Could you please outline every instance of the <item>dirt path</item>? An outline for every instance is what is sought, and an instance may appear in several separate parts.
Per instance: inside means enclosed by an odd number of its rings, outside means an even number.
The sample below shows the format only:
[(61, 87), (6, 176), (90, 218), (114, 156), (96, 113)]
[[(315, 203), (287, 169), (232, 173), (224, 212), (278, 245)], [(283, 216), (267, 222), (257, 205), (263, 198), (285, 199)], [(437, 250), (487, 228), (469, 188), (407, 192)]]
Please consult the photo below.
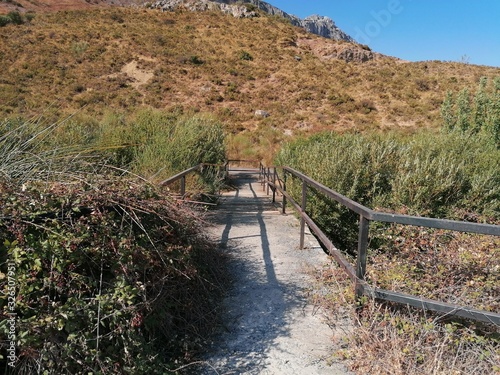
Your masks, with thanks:
[(206, 359), (208, 364), (197, 373), (208, 374), (302, 374), (306, 375), (323, 374), (349, 374), (342, 365), (333, 360), (334, 345), (331, 339), (333, 333), (318, 311), (307, 302), (307, 293), (310, 280), (305, 271), (313, 267), (321, 267), (328, 259), (311, 235), (305, 241), (310, 244), (307, 250), (298, 250), (299, 222), (293, 215), (282, 215), (263, 192), (257, 176), (239, 173), (237, 181), (238, 189), (224, 195), (223, 203), (214, 216), (215, 227), (210, 231), (231, 256), (231, 269), (233, 285), (225, 301), (226, 314), (223, 331), (213, 344), (211, 353)]

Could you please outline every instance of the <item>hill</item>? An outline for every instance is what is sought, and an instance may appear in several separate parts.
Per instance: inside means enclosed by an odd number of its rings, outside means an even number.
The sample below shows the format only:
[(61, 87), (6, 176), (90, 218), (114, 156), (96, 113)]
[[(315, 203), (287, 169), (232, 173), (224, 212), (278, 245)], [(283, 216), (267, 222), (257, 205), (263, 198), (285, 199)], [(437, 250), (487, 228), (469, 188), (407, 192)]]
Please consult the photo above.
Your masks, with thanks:
[(0, 14), (5, 14), (11, 11), (17, 11), (22, 13), (29, 12), (52, 12), (64, 10), (92, 9), (97, 7), (116, 6), (141, 6), (145, 2), (141, 0), (40, 0), (36, 1), (28, 0), (0, 0)]
[(302, 19), (294, 15), (289, 14), (278, 8), (266, 2), (258, 0), (161, 0), (146, 4), (148, 8), (159, 9), (166, 11), (176, 10), (180, 8), (196, 11), (217, 10), (226, 13), (231, 14), (237, 18), (250, 17), (250, 18), (259, 16), (259, 10), (268, 15), (280, 17), (295, 26), (302, 27), (307, 31), (330, 39), (354, 42), (354, 39), (338, 28), (332, 19), (324, 16), (314, 15)]
[(215, 11), (195, 12), (180, 10), (171, 12), (117, 7), (99, 7), (95, 9), (36, 14), (34, 19), (21, 25), (10, 25), (0, 28), (0, 42), (3, 53), (0, 62), (5, 68), (0, 73), (0, 114), (30, 116), (42, 113), (50, 107), (57, 109), (58, 114), (68, 114), (79, 110), (97, 117), (109, 111), (126, 113), (145, 106), (149, 107), (213, 113), (224, 122), (231, 134), (248, 133), (249, 142), (272, 145), (287, 137), (327, 130), (401, 129), (409, 132), (418, 128), (435, 128), (438, 124), (440, 107), (447, 90), (459, 90), (467, 86), (476, 86), (481, 76), (493, 77), (500, 74), (499, 68), (433, 61), (413, 63), (375, 53), (364, 47), (353, 43), (328, 39), (311, 34), (281, 18), (260, 13), (260, 17), (238, 19)]

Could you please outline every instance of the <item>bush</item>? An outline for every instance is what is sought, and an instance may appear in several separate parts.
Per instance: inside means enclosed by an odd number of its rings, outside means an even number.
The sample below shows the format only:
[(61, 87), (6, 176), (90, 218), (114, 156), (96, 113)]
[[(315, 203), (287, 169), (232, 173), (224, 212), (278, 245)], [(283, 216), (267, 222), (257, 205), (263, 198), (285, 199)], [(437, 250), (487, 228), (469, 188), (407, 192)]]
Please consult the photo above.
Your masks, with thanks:
[(117, 166), (130, 168), (133, 172), (154, 180), (159, 181), (176, 173), (201, 163), (222, 164), (225, 159), (225, 138), (222, 125), (208, 116), (199, 115), (195, 116), (185, 116), (167, 112), (154, 110), (144, 110), (138, 112), (132, 117), (127, 119), (109, 115), (107, 120), (103, 122), (101, 137), (101, 147), (105, 149), (112, 145), (122, 145), (127, 146), (114, 151), (114, 159)]
[(6, 26), (7, 24), (11, 23), (11, 19), (8, 16), (0, 15), (0, 27)]
[(500, 80), (498, 76), (490, 85), (487, 78), (483, 77), (480, 81), (476, 94), (471, 96), (469, 89), (465, 88), (458, 93), (455, 98), (452, 92), (448, 92), (442, 105), (441, 110), (441, 115), (443, 123), (443, 128), (448, 131), (460, 131), (464, 133), (471, 134), (484, 133), (488, 135), (498, 148), (500, 148)]
[[(137, 179), (120, 177), (106, 164), (111, 152), (101, 137), (111, 130), (84, 116), (75, 116), (63, 122), (46, 125), (42, 118), (34, 122), (13, 119), (0, 122), (0, 217), (0, 368), (8, 369), (7, 354), (10, 330), (9, 313), (16, 312), (16, 363), (12, 373), (140, 373), (163, 374), (186, 360), (203, 345), (203, 336), (214, 324), (217, 297), (221, 289), (219, 268), (221, 263), (214, 246), (202, 235), (200, 214), (172, 200), (166, 191)], [(143, 112), (137, 115), (136, 129), (142, 130), (137, 134), (116, 127), (113, 141), (130, 137), (130, 141), (142, 141), (132, 147), (130, 164), (136, 164), (165, 129), (165, 118), (172, 125), (170, 134), (184, 162), (189, 163), (190, 157), (214, 160), (223, 149), (221, 135), (201, 119), (180, 118), (164, 113)], [(7, 296), (12, 288), (15, 283), (15, 309)], [(124, 124), (118, 115), (107, 119), (113, 125)], [(172, 144), (165, 142), (166, 151)], [(119, 144), (119, 150), (128, 150)]]
[[(496, 220), (500, 219), (500, 177), (498, 173), (500, 166), (500, 151), (481, 136), (473, 137), (461, 133), (428, 135), (424, 133), (411, 137), (368, 135), (337, 135), (328, 133), (286, 144), (279, 153), (276, 161), (276, 165), (288, 165), (299, 170), (327, 186), (368, 207), (401, 211), (418, 215), (453, 218), (463, 211), (487, 216)], [(357, 216), (319, 194), (312, 192), (308, 198), (308, 210), (341, 248), (354, 250), (357, 239)], [(300, 187), (290, 183), (290, 187), (297, 197), (301, 192)]]
[[(55, 135), (59, 127), (63, 128), (69, 124), (64, 121), (47, 126), (41, 118), (34, 121), (26, 121), (22, 119), (8, 119), (0, 122), (0, 179), (7, 182), (21, 184), (27, 181), (36, 180), (60, 180), (77, 173), (84, 174), (88, 171), (94, 171), (98, 168), (96, 164), (89, 168), (88, 162), (92, 161), (91, 150), (87, 145), (77, 145), (73, 142), (64, 144), (58, 141)], [(67, 134), (62, 133), (65, 137)]]
[[(95, 373), (140, 373), (163, 374), (181, 358), (196, 350), (203, 343), (200, 337), (214, 318), (214, 292), (219, 288), (216, 276), (218, 266), (213, 248), (201, 235), (197, 214), (173, 202), (160, 191), (132, 180), (114, 181), (106, 183), (78, 184), (59, 184), (44, 188), (31, 183), (23, 192), (3, 185), (0, 189), (3, 224), (0, 228), (1, 242), (0, 275), (7, 275), (7, 264), (15, 268), (18, 357), (16, 372), (21, 373), (37, 372), (82, 374)], [(2, 368), (6, 368), (7, 317), (8, 307), (6, 302), (7, 278), (2, 276), (0, 304), (2, 319), (0, 326)]]
[[(225, 160), (225, 135), (222, 125), (209, 116), (199, 114), (195, 116), (183, 115), (178, 113), (147, 109), (128, 116), (117, 113), (108, 113), (100, 120), (81, 114), (77, 114), (46, 128), (43, 118), (34, 123), (21, 120), (7, 120), (0, 124), (0, 173), (15, 178), (34, 176), (38, 178), (52, 169), (57, 169), (59, 174), (73, 171), (82, 171), (88, 158), (94, 163), (89, 169), (96, 168), (95, 163), (98, 159), (101, 165), (109, 164), (134, 173), (155, 182), (159, 182), (183, 170), (202, 163), (223, 164)], [(207, 184), (204, 188), (213, 189), (217, 181), (213, 180), (214, 176), (206, 175), (203, 182)], [(30, 152), (33, 150), (45, 156), (40, 160), (38, 154)], [(50, 164), (44, 164), (44, 160), (50, 160)], [(2, 134), (10, 136), (2, 138)]]
[(204, 64), (204, 61), (198, 56), (194, 55), (189, 57), (189, 62), (195, 65), (200, 65)]
[(12, 23), (16, 25), (20, 25), (24, 23), (23, 17), (22, 16), (19, 12), (15, 11), (14, 11), (7, 13), (7, 17), (10, 18), (11, 22)]
[(252, 61), (253, 59), (252, 55), (249, 52), (245, 51), (241, 51), (240, 50), (239, 57), (241, 60)]

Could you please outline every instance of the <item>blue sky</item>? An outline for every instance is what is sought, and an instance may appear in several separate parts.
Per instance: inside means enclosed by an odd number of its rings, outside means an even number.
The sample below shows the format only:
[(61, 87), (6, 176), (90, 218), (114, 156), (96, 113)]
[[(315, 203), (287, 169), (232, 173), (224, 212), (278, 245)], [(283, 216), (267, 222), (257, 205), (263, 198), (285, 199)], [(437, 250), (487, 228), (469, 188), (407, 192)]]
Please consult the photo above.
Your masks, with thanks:
[(487, 65), (500, 67), (500, 0), (267, 0), (267, 2), (287, 12), (303, 18), (313, 14), (328, 16), (334, 20), (337, 26), (361, 43), (370, 45), (372, 50), (411, 61), (434, 60), (457, 61), (466, 61), (472, 64)]

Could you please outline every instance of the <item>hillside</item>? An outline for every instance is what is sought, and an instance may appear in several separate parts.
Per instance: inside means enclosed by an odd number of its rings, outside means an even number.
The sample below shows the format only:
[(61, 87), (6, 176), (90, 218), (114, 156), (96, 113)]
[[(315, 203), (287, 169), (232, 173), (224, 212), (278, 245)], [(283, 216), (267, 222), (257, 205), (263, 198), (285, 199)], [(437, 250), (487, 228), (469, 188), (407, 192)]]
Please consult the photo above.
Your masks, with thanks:
[[(274, 144), (285, 137), (324, 130), (404, 129), (433, 128), (439, 124), (439, 110), (446, 91), (476, 85), (481, 76), (493, 77), (500, 74), (500, 69), (449, 62), (428, 62), (412, 63), (374, 53), (359, 45), (327, 39), (308, 33), (277, 17), (265, 16), (239, 19), (216, 12), (162, 12), (154, 10), (108, 7), (89, 10), (37, 13), (34, 19), (22, 25), (10, 25), (0, 28), (1, 66), (8, 67), (0, 72), (0, 115), (34, 116), (52, 108), (60, 115), (80, 110), (98, 117), (109, 111), (128, 113), (141, 106), (213, 113), (226, 124), (228, 130), (234, 134), (252, 130), (252, 142), (266, 142)], [(255, 116), (257, 110), (266, 111), (270, 116)]]
[(0, 14), (4, 14), (10, 11), (18, 11), (22, 13), (29, 12), (51, 12), (64, 10), (93, 9), (91, 8), (110, 6), (137, 6), (141, 5), (145, 2), (141, 0), (39, 0), (35, 1), (31, 0), (0, 0)]

